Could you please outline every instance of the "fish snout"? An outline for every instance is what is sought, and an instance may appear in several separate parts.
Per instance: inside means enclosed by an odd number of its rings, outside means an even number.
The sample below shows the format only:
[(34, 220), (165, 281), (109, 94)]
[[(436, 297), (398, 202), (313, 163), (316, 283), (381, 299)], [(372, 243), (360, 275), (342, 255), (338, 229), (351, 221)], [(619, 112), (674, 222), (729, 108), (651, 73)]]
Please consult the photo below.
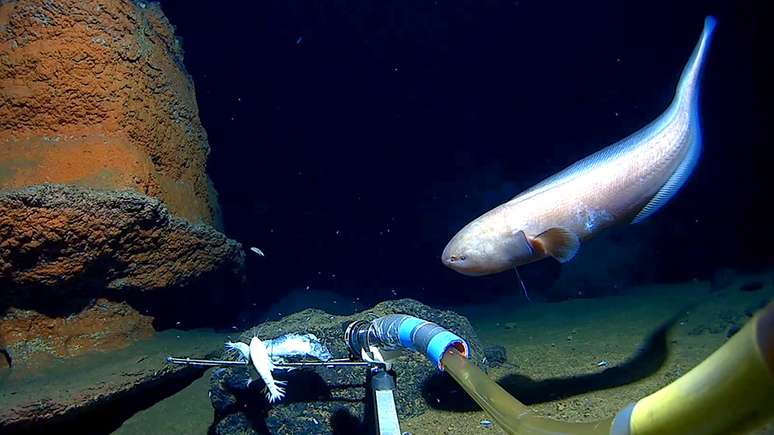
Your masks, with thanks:
[(445, 266), (453, 269), (458, 270), (462, 267), (467, 258), (465, 254), (461, 254), (453, 251), (447, 246), (444, 250), (441, 256), (441, 261)]
[(458, 265), (462, 264), (466, 259), (467, 258), (463, 255), (451, 255), (443, 259), (444, 262), (447, 266)]

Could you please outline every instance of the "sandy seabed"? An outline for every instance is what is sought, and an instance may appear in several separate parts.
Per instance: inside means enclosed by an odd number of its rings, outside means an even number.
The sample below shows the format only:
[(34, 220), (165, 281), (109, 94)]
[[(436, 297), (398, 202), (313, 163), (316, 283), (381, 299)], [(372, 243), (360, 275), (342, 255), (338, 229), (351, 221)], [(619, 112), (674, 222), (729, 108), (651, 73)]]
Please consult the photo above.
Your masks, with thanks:
[[(613, 415), (623, 407), (663, 387), (691, 369), (724, 343), (731, 328), (743, 326), (750, 314), (774, 297), (774, 274), (741, 275), (726, 287), (714, 290), (705, 282), (645, 286), (628, 290), (625, 295), (594, 299), (581, 299), (555, 303), (524, 304), (520, 295), (486, 304), (455, 309), (469, 318), (485, 346), (500, 345), (506, 349), (507, 363), (490, 370), (489, 374), (541, 415), (565, 421), (591, 421)], [(207, 396), (209, 375), (205, 375), (187, 388), (128, 419), (115, 434), (205, 434), (214, 417)], [(402, 431), (414, 434), (504, 434), (495, 424), (490, 428), (483, 427), (481, 421), (491, 418), (480, 410), (445, 409), (441, 405), (419, 416), (402, 421)], [(638, 369), (623, 377), (606, 375), (605, 361), (608, 369), (618, 367), (633, 358), (651, 335), (670, 320), (674, 320), (665, 339), (667, 351), (652, 351)], [(774, 434), (774, 423), (750, 433), (757, 434)], [(761, 282), (762, 287), (753, 291), (740, 291), (741, 286)]]

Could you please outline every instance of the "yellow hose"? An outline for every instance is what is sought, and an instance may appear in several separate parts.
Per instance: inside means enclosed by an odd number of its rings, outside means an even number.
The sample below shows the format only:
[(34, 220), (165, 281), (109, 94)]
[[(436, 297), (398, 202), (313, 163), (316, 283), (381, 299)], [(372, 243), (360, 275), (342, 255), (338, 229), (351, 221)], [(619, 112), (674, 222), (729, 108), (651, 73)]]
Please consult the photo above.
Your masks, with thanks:
[(510, 434), (536, 435), (543, 434), (559, 435), (570, 434), (584, 435), (609, 434), (612, 419), (591, 423), (567, 423), (535, 415), (529, 408), (510, 395), (501, 387), (493, 381), (469, 360), (464, 357), (456, 349), (452, 348), (447, 351), (442, 360), (443, 367), (455, 380), (497, 423), (504, 430)]
[(623, 409), (616, 417), (589, 423), (567, 423), (535, 415), (529, 408), (510, 395), (455, 349), (451, 348), (443, 355), (442, 366), (476, 402), (509, 434), (536, 435), (610, 435), (691, 434), (704, 435), (737, 433), (757, 427), (774, 418), (774, 303), (771, 303), (710, 357), (675, 382)]
[(631, 418), (631, 433), (638, 435), (719, 434), (738, 433), (766, 422), (774, 417), (774, 355), (771, 351), (774, 347), (774, 304), (770, 304), (766, 310), (757, 316), (712, 355), (685, 375), (666, 387), (638, 401), (633, 410)]

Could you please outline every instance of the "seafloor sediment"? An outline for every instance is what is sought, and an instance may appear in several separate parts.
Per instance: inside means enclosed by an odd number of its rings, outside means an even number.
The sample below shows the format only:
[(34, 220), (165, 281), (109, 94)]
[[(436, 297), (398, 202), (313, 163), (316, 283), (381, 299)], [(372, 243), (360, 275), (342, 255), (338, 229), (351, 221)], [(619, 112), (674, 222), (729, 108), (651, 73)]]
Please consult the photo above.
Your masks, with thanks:
[[(714, 289), (706, 282), (645, 286), (633, 289), (620, 296), (596, 299), (573, 300), (559, 303), (525, 305), (517, 297), (462, 309), (476, 329), (484, 346), (503, 345), (507, 353), (507, 363), (490, 370), (489, 374), (540, 414), (567, 421), (589, 421), (613, 415), (622, 407), (663, 387), (691, 369), (724, 343), (733, 331), (744, 324), (755, 310), (774, 297), (774, 273), (760, 275), (747, 275), (728, 280), (721, 288)], [(213, 416), (207, 402), (208, 382), (199, 379), (187, 388), (126, 420), (114, 433), (123, 435), (142, 434), (155, 430), (171, 434), (206, 434)], [(430, 409), (421, 415), (402, 421), (402, 430), (414, 434), (447, 435), (504, 434), (496, 425), (490, 429), (482, 427), (480, 421), (491, 418), (470, 402), (456, 401), (429, 403)], [(675, 322), (666, 335), (668, 345), (665, 352), (651, 351), (639, 367), (622, 373), (605, 369), (620, 367), (632, 360), (649, 336), (671, 319)], [(774, 434), (774, 423), (752, 432), (757, 435)], [(607, 367), (598, 363), (607, 361)]]

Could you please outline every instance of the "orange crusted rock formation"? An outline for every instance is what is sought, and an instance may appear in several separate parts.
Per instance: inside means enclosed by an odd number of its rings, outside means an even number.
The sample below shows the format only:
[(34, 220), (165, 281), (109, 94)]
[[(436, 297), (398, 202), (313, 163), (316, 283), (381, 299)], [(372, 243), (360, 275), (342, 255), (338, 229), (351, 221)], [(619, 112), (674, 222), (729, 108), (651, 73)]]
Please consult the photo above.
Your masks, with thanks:
[(209, 148), (206, 135), (199, 119), (193, 84), (183, 65), (183, 51), (159, 5), (129, 1), (63, 0), (41, 2), (36, 0), (11, 0), (0, 3), (0, 189), (13, 189), (41, 183), (66, 183), (113, 190), (131, 189), (162, 200), (174, 214), (195, 223), (202, 222), (220, 228), (217, 199), (205, 171)]
[(110, 192), (63, 185), (39, 185), (20, 190), (0, 192), (0, 296), (6, 301), (23, 301), (54, 294), (87, 289), (104, 289), (104, 294), (114, 298), (123, 296), (130, 292), (146, 292), (192, 285), (208, 275), (238, 276), (244, 261), (241, 245), (205, 224), (194, 224), (172, 215), (160, 201), (131, 191)]
[[(199, 118), (193, 83), (183, 64), (183, 52), (172, 27), (157, 4), (126, 0), (0, 0), (0, 353), (9, 354), (21, 363), (35, 352), (25, 352), (24, 343), (40, 343), (36, 348), (57, 357), (70, 357), (89, 350), (118, 348), (147, 335), (155, 328), (174, 325), (177, 320), (206, 319), (211, 313), (237, 304), (224, 303), (243, 279), (244, 255), (240, 244), (223, 236), (216, 194), (205, 170), (210, 146)], [(110, 302), (93, 303), (106, 297)]]
[[(70, 357), (94, 350), (104, 351), (124, 347), (134, 341), (153, 334), (152, 321), (163, 315), (191, 323), (191, 318), (205, 319), (216, 316), (224, 308), (223, 303), (240, 283), (245, 256), (241, 246), (206, 224), (194, 224), (172, 215), (160, 201), (132, 191), (112, 192), (65, 185), (38, 185), (19, 190), (0, 192), (0, 342), (18, 366), (37, 366), (51, 356)], [(131, 305), (115, 302), (94, 304), (93, 299), (102, 297), (117, 301), (129, 301)]]
[(152, 318), (139, 313), (124, 303), (112, 302), (100, 297), (76, 315), (67, 317), (51, 317), (32, 310), (25, 310), (14, 308), (9, 309), (0, 325), (0, 334), (4, 339), (4, 345), (10, 354), (19, 362), (36, 361), (52, 356), (62, 358), (74, 357), (95, 349), (106, 352), (124, 348), (129, 343), (153, 336)]

